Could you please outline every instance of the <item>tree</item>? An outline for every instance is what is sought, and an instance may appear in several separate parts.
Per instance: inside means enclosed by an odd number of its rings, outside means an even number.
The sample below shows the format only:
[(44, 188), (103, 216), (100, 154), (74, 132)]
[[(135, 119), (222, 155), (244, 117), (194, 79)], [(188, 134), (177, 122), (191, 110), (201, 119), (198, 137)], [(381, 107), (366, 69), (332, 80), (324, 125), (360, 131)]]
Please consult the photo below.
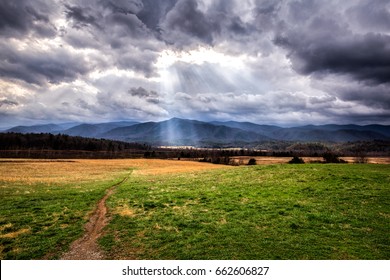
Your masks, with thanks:
[(368, 162), (367, 155), (367, 154), (363, 148), (362, 147), (358, 147), (355, 151), (355, 158), (354, 162), (357, 163), (361, 164), (366, 163)]

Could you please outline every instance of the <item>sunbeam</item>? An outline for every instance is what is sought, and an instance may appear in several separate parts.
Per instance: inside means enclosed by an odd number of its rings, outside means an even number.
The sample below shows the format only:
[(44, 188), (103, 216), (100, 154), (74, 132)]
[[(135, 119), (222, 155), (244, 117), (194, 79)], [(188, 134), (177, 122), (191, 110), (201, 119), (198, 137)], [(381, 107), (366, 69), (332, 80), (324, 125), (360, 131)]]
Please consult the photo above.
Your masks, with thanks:
[[(267, 83), (259, 77), (254, 77), (251, 72), (246, 71), (244, 66), (247, 56), (231, 56), (217, 52), (211, 49), (201, 48), (196, 50), (179, 52), (169, 51), (162, 52), (156, 64), (159, 72), (159, 84), (160, 92), (164, 97), (164, 109), (168, 112), (171, 118), (194, 118), (202, 120), (207, 120), (211, 117), (210, 113), (212, 112), (213, 116), (220, 115), (224, 115), (228, 109), (223, 107), (217, 99), (208, 97), (213, 93), (218, 93), (221, 95), (229, 95), (233, 93), (240, 93), (261, 94), (267, 89)], [(199, 138), (195, 129), (182, 127), (177, 119), (165, 122), (164, 134), (160, 138), (170, 144), (180, 145), (183, 143), (178, 139), (190, 139), (194, 145), (198, 144)]]

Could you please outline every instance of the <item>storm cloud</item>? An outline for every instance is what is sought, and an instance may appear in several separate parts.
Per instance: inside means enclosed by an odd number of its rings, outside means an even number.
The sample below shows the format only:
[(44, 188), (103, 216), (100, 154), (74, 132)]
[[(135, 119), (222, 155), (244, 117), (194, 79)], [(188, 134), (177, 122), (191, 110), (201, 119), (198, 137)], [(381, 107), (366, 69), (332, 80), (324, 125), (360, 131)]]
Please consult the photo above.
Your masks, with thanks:
[(0, 55), (1, 60), (0, 69), (0, 75), (4, 77), (22, 80), (28, 83), (40, 85), (47, 83), (57, 84), (62, 82), (75, 80), (79, 76), (87, 73), (88, 67), (86, 62), (83, 56), (72, 54), (63, 49), (55, 49), (48, 51), (35, 50), (31, 48), (25, 51), (19, 51), (14, 48), (9, 48), (6, 46), (2, 46), (2, 51)]
[(312, 74), (325, 74), (329, 73), (344, 74), (348, 74), (358, 80), (371, 81), (377, 83), (386, 83), (390, 82), (390, 35), (371, 32), (363, 34), (356, 34), (347, 26), (339, 23), (336, 19), (328, 18), (320, 18), (316, 17), (308, 24), (306, 32), (294, 29), (286, 31), (286, 34), (275, 38), (275, 43), (287, 49), (295, 70), (300, 73), (305, 75)]
[(160, 120), (172, 117), (195, 118), (202, 120), (235, 120), (284, 125), (298, 124), (347, 123), (367, 124), (372, 122), (389, 124), (390, 106), (390, 5), (388, 0), (331, 1), (309, 0), (244, 1), (234, 0), (128, 0), (54, 1), (42, 0), (20, 1), (2, 0), (0, 4), (0, 127), (20, 123), (20, 119), (36, 122), (67, 121), (106, 121), (127, 119), (141, 121)]
[(54, 37), (56, 33), (56, 29), (51, 20), (51, 15), (56, 11), (50, 1), (32, 1), (22, 0), (18, 1), (4, 0), (0, 2), (0, 35), (7, 38), (12, 37), (17, 37), (29, 35), (32, 33), (32, 35), (40, 37)]

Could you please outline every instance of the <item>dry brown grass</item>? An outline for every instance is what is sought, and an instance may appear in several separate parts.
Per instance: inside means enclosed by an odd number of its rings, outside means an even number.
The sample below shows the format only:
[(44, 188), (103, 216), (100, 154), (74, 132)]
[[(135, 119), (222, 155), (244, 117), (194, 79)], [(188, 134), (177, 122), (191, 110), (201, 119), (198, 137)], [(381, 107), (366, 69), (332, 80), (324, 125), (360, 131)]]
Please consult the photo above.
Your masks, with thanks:
[[(9, 159), (0, 159), (0, 181), (7, 183), (21, 183), (30, 185), (38, 183), (80, 183), (88, 181), (95, 181), (107, 179), (107, 176), (116, 176), (131, 169), (135, 170), (132, 174), (154, 176), (152, 175), (193, 172), (214, 169), (229, 168), (233, 167), (222, 165), (217, 165), (192, 161), (165, 160), (157, 159), (121, 159), (107, 160), (103, 159), (93, 160), (84, 159), (70, 160), (43, 160)], [(256, 157), (257, 164), (280, 164), (287, 163), (292, 157)], [(375, 163), (390, 164), (390, 158), (386, 157), (379, 158), (368, 158), (368, 163)], [(308, 163), (323, 160), (319, 157), (304, 157), (305, 162)], [(236, 160), (242, 160), (245, 165), (250, 157), (237, 157)], [(355, 162), (353, 157), (342, 158), (351, 163)]]
[(192, 161), (165, 160), (152, 159), (148, 160), (140, 159), (142, 160), (134, 160), (133, 163), (137, 165), (137, 169), (133, 172), (136, 174), (143, 175), (156, 175), (163, 174), (182, 173), (198, 171), (226, 168), (230, 168), (230, 166), (220, 165), (216, 165), (208, 163), (204, 163)]
[(189, 161), (166, 160), (154, 159), (125, 159), (103, 160), (105, 159), (93, 160), (81, 159), (64, 161), (58, 160), (36, 160), (2, 159), (0, 162), (0, 181), (11, 183), (22, 183), (26, 184), (45, 183), (80, 183), (82, 182), (107, 179), (107, 174), (114, 176), (134, 168), (134, 173), (140, 175), (151, 175), (175, 173), (199, 171), (220, 168), (229, 168), (226, 166)]
[(114, 162), (103, 160), (86, 160), (64, 161), (29, 160), (13, 160), (5, 162), (0, 161), (0, 180), (11, 183), (14, 182), (16, 183), (21, 182), (30, 184), (41, 183), (74, 183), (107, 178), (107, 173), (116, 173), (123, 172), (126, 167), (120, 164)]
[(125, 206), (117, 207), (115, 211), (115, 212), (119, 214), (120, 216), (125, 217), (134, 217), (136, 214), (134, 210), (128, 207), (130, 206), (126, 205), (123, 205)]
[(376, 164), (390, 164), (390, 157), (368, 157), (367, 159), (367, 163)]

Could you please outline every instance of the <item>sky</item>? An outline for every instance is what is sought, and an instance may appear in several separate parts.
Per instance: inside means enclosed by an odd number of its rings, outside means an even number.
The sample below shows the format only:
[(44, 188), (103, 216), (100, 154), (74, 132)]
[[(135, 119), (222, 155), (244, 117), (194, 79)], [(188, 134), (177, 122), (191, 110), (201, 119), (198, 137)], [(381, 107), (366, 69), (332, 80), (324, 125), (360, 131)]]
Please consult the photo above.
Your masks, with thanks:
[(175, 117), (208, 121), (214, 120), (225, 121), (229, 120), (288, 126), (312, 124), (390, 124), (390, 0), (384, 0), (293, 0), (70, 0), (0, 0), (0, 127), (49, 123), (80, 122), (96, 123), (120, 120), (147, 121), (160, 121)]

